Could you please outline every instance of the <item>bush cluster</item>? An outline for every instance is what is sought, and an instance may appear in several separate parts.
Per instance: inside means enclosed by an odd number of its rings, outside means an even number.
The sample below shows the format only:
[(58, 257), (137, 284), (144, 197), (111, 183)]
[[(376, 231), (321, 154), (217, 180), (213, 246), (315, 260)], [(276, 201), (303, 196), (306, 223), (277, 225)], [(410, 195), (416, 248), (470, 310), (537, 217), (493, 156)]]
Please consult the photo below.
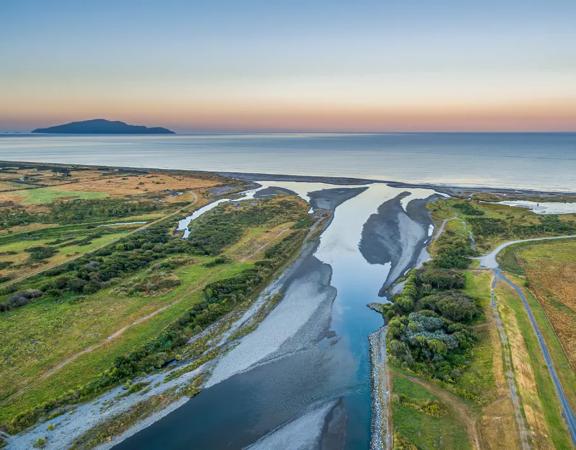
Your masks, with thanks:
[(392, 359), (400, 365), (417, 372), (450, 382), (455, 381), (469, 362), (470, 352), (476, 338), (470, 325), (481, 315), (481, 310), (476, 301), (463, 293), (460, 289), (464, 287), (464, 278), (462, 274), (451, 269), (440, 269), (430, 264), (421, 269), (412, 271), (406, 282), (402, 293), (393, 298), (393, 302), (385, 310), (385, 315), (388, 319), (388, 350)]
[(471, 216), (481, 216), (485, 214), (482, 210), (476, 208), (470, 204), (465, 202), (461, 202), (463, 203), (458, 203), (451, 205), (455, 208), (461, 211), (463, 214)]
[(27, 225), (33, 223), (54, 223), (67, 224), (100, 221), (113, 218), (119, 218), (156, 211), (159, 203), (151, 200), (132, 200), (112, 198), (106, 199), (84, 199), (60, 200), (48, 206), (49, 211), (31, 213), (21, 206), (11, 205), (3, 208), (3, 213), (0, 217), (0, 230), (20, 225)]
[(561, 221), (558, 215), (543, 215), (538, 217), (539, 223), (524, 223), (513, 219), (509, 220), (479, 217), (468, 218), (468, 221), (471, 225), (474, 233), (479, 239), (495, 236), (499, 236), (503, 238), (528, 238), (545, 234), (572, 234), (576, 233), (576, 222)]
[(475, 253), (470, 246), (468, 239), (450, 230), (446, 230), (436, 242), (436, 254), (432, 262), (435, 267), (442, 269), (464, 269), (468, 267), (470, 263), (469, 257), (474, 255)]

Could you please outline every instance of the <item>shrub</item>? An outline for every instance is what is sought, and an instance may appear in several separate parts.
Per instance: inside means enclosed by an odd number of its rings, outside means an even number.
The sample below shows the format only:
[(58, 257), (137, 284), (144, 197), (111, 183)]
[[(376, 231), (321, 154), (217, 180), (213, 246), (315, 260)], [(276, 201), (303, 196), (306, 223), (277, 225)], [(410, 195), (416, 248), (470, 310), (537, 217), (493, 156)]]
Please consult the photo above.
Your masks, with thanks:
[(34, 261), (38, 261), (47, 259), (51, 257), (57, 253), (57, 252), (54, 248), (46, 246), (34, 246), (25, 250), (30, 254), (30, 259)]
[(480, 216), (484, 215), (484, 211), (478, 209), (474, 207), (469, 203), (465, 202), (461, 202), (463, 203), (457, 203), (453, 205), (451, 205), (455, 208), (460, 210), (463, 214), (471, 216)]

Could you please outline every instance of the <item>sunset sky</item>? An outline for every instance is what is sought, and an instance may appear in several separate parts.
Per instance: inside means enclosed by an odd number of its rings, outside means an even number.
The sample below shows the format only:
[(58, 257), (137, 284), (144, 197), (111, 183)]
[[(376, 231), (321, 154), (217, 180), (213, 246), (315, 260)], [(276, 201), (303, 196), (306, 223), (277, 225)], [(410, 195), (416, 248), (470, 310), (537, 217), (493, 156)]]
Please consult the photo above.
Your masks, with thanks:
[(576, 0), (306, 0), (222, 0), (158, 1), (0, 0), (0, 131), (19, 131), (69, 121), (102, 117), (136, 123), (169, 127), (181, 132), (200, 130), (388, 131), (467, 130), (576, 130)]

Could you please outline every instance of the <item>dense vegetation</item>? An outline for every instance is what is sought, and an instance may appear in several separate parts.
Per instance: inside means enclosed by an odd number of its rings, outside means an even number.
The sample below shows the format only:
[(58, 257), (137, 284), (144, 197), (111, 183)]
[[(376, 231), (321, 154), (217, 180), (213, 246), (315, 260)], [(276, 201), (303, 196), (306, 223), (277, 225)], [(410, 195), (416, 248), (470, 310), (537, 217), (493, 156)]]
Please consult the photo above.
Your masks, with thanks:
[(0, 220), (0, 229), (4, 229), (19, 225), (26, 225), (34, 223), (53, 223), (66, 224), (90, 222), (96, 220), (100, 221), (108, 219), (126, 217), (156, 211), (159, 206), (156, 201), (146, 200), (109, 199), (87, 199), (61, 200), (47, 206), (48, 212), (31, 212), (21, 206), (9, 205), (4, 208)]
[(78, 223), (87, 222), (96, 218), (102, 219), (126, 217), (154, 211), (159, 207), (155, 202), (147, 200), (134, 200), (128, 201), (125, 199), (77, 199), (73, 200), (55, 202), (45, 220), (56, 223)]
[(436, 242), (435, 245), (436, 254), (434, 258), (433, 265), (439, 268), (446, 269), (464, 269), (468, 267), (469, 263), (469, 257), (475, 254), (470, 246), (467, 238), (450, 230), (446, 230)]
[(464, 214), (470, 216), (483, 216), (485, 213), (481, 210), (476, 208), (469, 203), (467, 202), (463, 202), (459, 203), (455, 203), (452, 207), (459, 210)]
[(476, 217), (467, 219), (472, 226), (474, 234), (479, 238), (485, 238), (494, 236), (498, 236), (505, 239), (510, 238), (527, 238), (549, 234), (576, 234), (576, 222), (561, 221), (558, 215), (543, 215), (538, 217), (539, 223), (525, 223), (521, 221), (513, 220), (506, 220), (498, 218), (480, 218)]
[(385, 315), (388, 320), (388, 350), (393, 361), (400, 366), (452, 383), (458, 379), (469, 362), (471, 349), (476, 339), (471, 324), (481, 315), (481, 310), (476, 301), (461, 292), (465, 285), (465, 278), (462, 272), (456, 269), (465, 269), (469, 264), (468, 256), (471, 252), (466, 239), (446, 232), (437, 243), (437, 256), (422, 269), (412, 271), (407, 279), (402, 293), (393, 298), (393, 302), (385, 308)]
[(2, 209), (2, 213), (0, 216), (0, 229), (5, 229), (16, 226), (21, 225), (25, 225), (37, 222), (44, 215), (35, 214), (28, 211), (24, 207), (8, 206), (0, 205)]
[[(25, 297), (21, 294), (32, 287), (42, 292), (41, 296), (31, 297), (27, 300), (40, 297), (64, 300), (75, 295), (92, 294), (110, 285), (114, 280), (135, 272), (148, 266), (153, 262), (177, 254), (200, 255), (217, 255), (226, 247), (238, 241), (247, 227), (280, 220), (285, 221), (289, 218), (298, 219), (301, 215), (301, 211), (296, 203), (284, 200), (257, 202), (240, 206), (233, 204), (208, 213), (195, 223), (190, 238), (186, 240), (171, 235), (172, 223), (161, 223), (129, 236), (113, 246), (109, 246), (48, 271), (41, 276), (31, 280), (20, 286), (11, 286), (0, 291), (0, 298), (5, 297), (0, 303), (0, 312), (26, 304)], [(34, 247), (30, 249), (32, 259), (41, 259), (49, 256), (54, 250), (50, 247)]]
[(293, 216), (297, 218), (301, 217), (300, 209), (295, 202), (284, 200), (274, 202), (255, 202), (247, 206), (229, 205), (219, 214), (208, 214), (192, 225), (189, 241), (194, 253), (204, 255), (217, 255), (223, 248), (232, 244), (240, 239), (244, 229), (248, 227), (258, 226), (273, 221), (283, 221), (288, 217)]

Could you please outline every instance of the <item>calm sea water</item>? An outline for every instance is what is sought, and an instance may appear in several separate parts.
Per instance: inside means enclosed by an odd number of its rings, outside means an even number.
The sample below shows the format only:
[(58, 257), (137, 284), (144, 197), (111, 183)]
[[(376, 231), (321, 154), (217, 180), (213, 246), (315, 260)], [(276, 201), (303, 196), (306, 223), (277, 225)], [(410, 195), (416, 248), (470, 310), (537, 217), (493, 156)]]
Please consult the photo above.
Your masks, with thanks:
[(357, 177), (410, 182), (523, 188), (545, 190), (576, 190), (576, 133), (409, 133), (405, 134), (266, 134), (143, 136), (72, 136), (10, 135), (0, 136), (0, 160), (11, 160), (204, 170)]

